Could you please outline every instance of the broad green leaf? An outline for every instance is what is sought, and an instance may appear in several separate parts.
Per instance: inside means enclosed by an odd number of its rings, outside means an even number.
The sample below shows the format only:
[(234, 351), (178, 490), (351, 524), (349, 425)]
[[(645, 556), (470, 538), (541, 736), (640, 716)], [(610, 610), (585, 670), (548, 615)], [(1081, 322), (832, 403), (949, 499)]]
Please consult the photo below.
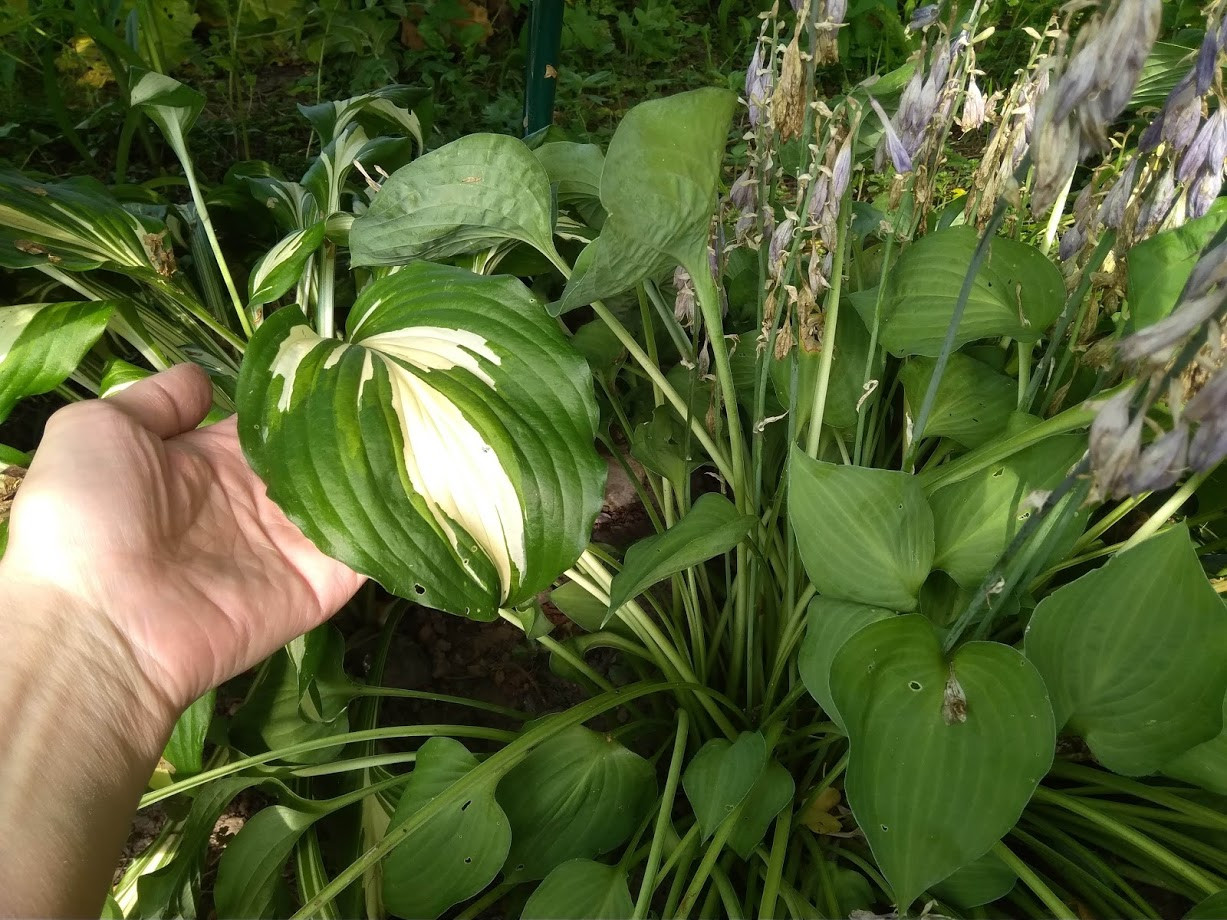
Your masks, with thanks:
[(136, 7), (142, 13), (137, 20), (142, 36), (142, 42), (157, 46), (157, 69), (167, 72), (177, 69), (197, 49), (191, 36), (201, 17), (195, 13), (196, 4), (190, 0), (153, 0)]
[(135, 910), (128, 913), (129, 920), (161, 920), (165, 918), (183, 918), (193, 920), (198, 916), (197, 903), (201, 891), (203, 871), (209, 850), (209, 841), (218, 820), (229, 803), (244, 790), (258, 783), (260, 778), (252, 776), (233, 776), (217, 779), (198, 790), (179, 831), (180, 837), (174, 856), (169, 863), (137, 879), (137, 898)]
[(1227, 688), (1227, 611), (1205, 576), (1186, 528), (1182, 525), (1155, 536), (1110, 560), (1106, 565), (1053, 592), (1038, 605), (1028, 625), (1024, 650), (1043, 675), (1051, 695), (1057, 724), (1079, 734), (1104, 767), (1129, 776), (1155, 773), (1196, 745), (1209, 741), (1223, 730), (1223, 703)]
[(384, 184), (365, 213), (355, 219), (350, 231), (351, 257), (354, 265), (396, 265), (416, 259), (437, 259), (487, 248), (509, 239), (527, 243), (548, 256), (554, 256), (552, 203), (547, 172), (522, 140), (502, 135), (473, 133), (435, 150), (398, 169)]
[(1225, 698), (1223, 714), (1225, 730), (1210, 740), (1191, 748), (1164, 766), (1162, 772), (1166, 775), (1198, 786), (1217, 795), (1227, 795), (1227, 698)]
[[(1002, 432), (1016, 407), (1017, 383), (976, 360), (960, 353), (953, 353), (950, 357), (937, 389), (936, 398), (923, 432), (913, 432), (912, 438), (947, 437), (968, 448), (979, 446)], [(899, 373), (910, 415), (914, 417), (923, 404), (935, 366), (935, 359), (916, 357), (906, 361)]]
[(1203, 249), (1227, 219), (1227, 200), (1217, 200), (1206, 215), (1175, 228), (1163, 231), (1132, 246), (1127, 256), (1129, 313), (1134, 328), (1139, 329), (1159, 321), (1171, 313)]
[(316, 722), (333, 722), (345, 709), (349, 702), (359, 692), (344, 670), (345, 641), (340, 631), (326, 622), (293, 640), (285, 648), (297, 680), (300, 699), (300, 712), (306, 719)]
[(372, 119), (393, 127), (414, 139), (420, 150), (424, 145), (420, 120), (412, 109), (425, 98), (425, 92), (421, 89), (405, 85), (390, 85), (343, 100), (324, 102), (309, 106), (299, 104), (298, 110), (311, 124), (325, 145), (331, 142), (351, 124), (360, 119)]
[(748, 859), (754, 850), (763, 839), (771, 823), (779, 813), (791, 804), (795, 791), (795, 783), (787, 769), (773, 760), (768, 762), (745, 800), (745, 805), (728, 839), (728, 846), (744, 859)]
[(155, 122), (180, 160), (190, 161), (185, 139), (205, 103), (205, 96), (164, 74), (150, 71), (142, 71), (134, 68), (130, 73), (129, 104)]
[(617, 294), (673, 265), (681, 264), (693, 275), (709, 272), (707, 254), (709, 227), (735, 98), (729, 91), (709, 87), (638, 104), (620, 122), (608, 147), (601, 176), (600, 199), (608, 215), (597, 238), (584, 249), (556, 309), (560, 312)]
[(691, 760), (682, 775), (682, 785), (700, 826), (704, 839), (710, 837), (716, 830), (750, 794), (766, 768), (768, 753), (765, 740), (759, 732), (742, 732), (733, 743), (723, 739), (714, 739), (704, 744)]
[(848, 729), (851, 752), (845, 788), (849, 804), (902, 911), (924, 891), (985, 854), (1017, 821), (1035, 789), (1052, 764), (1056, 730), (1043, 681), (1034, 666), (1012, 647), (986, 642), (966, 642), (947, 662), (932, 626), (923, 616), (909, 615), (879, 621), (860, 630), (843, 644), (831, 669), (831, 692)]
[(41, 303), (0, 307), (0, 423), (4, 420), (18, 401), (29, 396), (48, 392), (67, 379), (104, 331), (115, 304), (108, 301)]
[[(931, 233), (915, 241), (901, 255), (891, 273), (891, 287), (883, 307), (881, 343), (893, 355), (939, 355), (979, 236), (972, 227), (959, 226)], [(1064, 284), (1058, 268), (1041, 252), (1027, 244), (996, 237), (972, 287), (955, 339), (955, 347), (985, 337), (1007, 336), (1022, 342), (1035, 342), (1058, 315), (1064, 302)]]
[(276, 300), (297, 284), (308, 261), (323, 242), (326, 226), (325, 221), (319, 221), (303, 229), (292, 231), (271, 248), (252, 268), (249, 278), (248, 295), (248, 307), (253, 308)]
[(949, 877), (933, 886), (933, 893), (945, 901), (964, 910), (970, 910), (1002, 898), (1012, 890), (1017, 881), (1017, 876), (994, 852), (990, 851), (978, 859), (959, 869)]
[(122, 271), (156, 272), (146, 241), (150, 235), (139, 219), (121, 206), (104, 186), (92, 179), (79, 178), (57, 183), (40, 183), (12, 171), (0, 170), (0, 267), (15, 269), (36, 266), (49, 266), (65, 271), (83, 271), (106, 265)]
[(733, 549), (748, 533), (756, 521), (755, 516), (739, 513), (730, 501), (717, 493), (708, 493), (701, 496), (681, 519), (666, 531), (640, 540), (628, 549), (622, 570), (614, 577), (610, 594), (609, 615), (659, 581)]
[(593, 448), (597, 416), (587, 364), (571, 348), (531, 294), (516, 279), (480, 277), (460, 269), (417, 262), (366, 287), (350, 312), (346, 342), (316, 336), (297, 309), (276, 310), (254, 335), (244, 360), (238, 395), (240, 439), (249, 462), (268, 485), (269, 496), (327, 553), (373, 578), (394, 593), (435, 608), (486, 620), (544, 590), (583, 550), (602, 499), (606, 467)]
[(650, 420), (637, 425), (631, 433), (631, 454), (650, 471), (668, 479), (678, 491), (683, 491), (690, 474), (700, 463), (683, 424), (671, 410), (662, 406), (653, 410)]
[(826, 869), (832, 879), (832, 890), (837, 908), (836, 917), (852, 917), (855, 911), (871, 909), (878, 899), (875, 889), (861, 872), (840, 866), (831, 864)]
[(803, 684), (825, 713), (843, 731), (843, 721), (834, 704), (830, 688), (831, 665), (843, 644), (860, 629), (878, 621), (895, 615), (893, 611), (858, 603), (817, 596), (810, 602), (807, 613), (807, 628), (798, 653), (798, 669)]
[(124, 913), (112, 894), (108, 892), (100, 914), (100, 920), (124, 920)]
[(541, 883), (528, 899), (521, 914), (523, 920), (624, 920), (632, 915), (634, 908), (625, 871), (617, 866), (611, 866), (585, 859), (575, 859), (560, 864)]
[(213, 716), (216, 699), (216, 690), (210, 690), (190, 705), (177, 720), (162, 756), (173, 767), (176, 779), (181, 779), (188, 775), (200, 772), (202, 768), (202, 754), (206, 735)]
[(599, 199), (601, 178), (605, 157), (597, 145), (568, 142), (550, 142), (536, 148), (533, 152), (544, 168), (550, 183), (556, 187), (558, 202), (567, 203), (592, 199)]
[(933, 517), (916, 479), (903, 472), (840, 465), (813, 460), (798, 449), (792, 451), (788, 488), (789, 516), (806, 572), (821, 595), (901, 611), (915, 610), (919, 589), (928, 574), (934, 551)]
[(1209, 896), (1190, 909), (1184, 916), (1183, 920), (1222, 920), (1223, 917), (1227, 917), (1227, 888)]
[[(385, 857), (383, 864), (383, 898), (388, 911), (405, 918), (435, 918), (455, 904), (478, 893), (492, 881), (504, 863), (513, 835), (507, 816), (496, 800), (493, 781), (480, 785), (459, 804), (454, 805), (416, 831), (411, 833)], [(414, 769), (403, 790), (389, 827), (394, 829), (480, 764), (459, 742), (444, 736), (429, 739), (419, 750)]]
[[(269, 659), (267, 666), (253, 686), (246, 701), (233, 718), (230, 726), (229, 737), (234, 747), (250, 755), (306, 741), (321, 739), (349, 731), (348, 715), (343, 711), (332, 723), (307, 720), (301, 713), (301, 695), (297, 673), (288, 654), (279, 651)], [(285, 759), (299, 763), (319, 763), (335, 758), (342, 746), (336, 745)]]
[(513, 834), (511, 847), (506, 859), (505, 874), (508, 881), (541, 879), (570, 858), (594, 858), (624, 843), (637, 828), (656, 795), (657, 785), (653, 765), (609, 736), (576, 725), (537, 747), (498, 783), (497, 798), (509, 819)]
[(1001, 557), (1022, 522), (1017, 506), (1026, 495), (1021, 480), (1007, 462), (991, 466), (968, 478), (938, 490), (929, 497), (934, 519), (935, 551), (933, 567), (947, 573), (963, 589), (974, 590)]
[(280, 805), (265, 807), (249, 818), (223, 851), (218, 866), (213, 892), (217, 916), (242, 920), (280, 916), (276, 908), (284, 908), (288, 900), (285, 880), (283, 876), (285, 865), (302, 835), (320, 815)]

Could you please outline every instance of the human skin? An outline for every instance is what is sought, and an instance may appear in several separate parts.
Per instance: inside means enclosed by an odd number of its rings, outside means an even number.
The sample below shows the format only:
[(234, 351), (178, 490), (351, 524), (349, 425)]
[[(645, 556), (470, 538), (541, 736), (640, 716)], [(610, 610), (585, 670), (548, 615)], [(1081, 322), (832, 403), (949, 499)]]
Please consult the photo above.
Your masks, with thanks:
[(270, 500), (241, 455), (233, 419), (197, 430), (211, 403), (211, 385), (201, 369), (185, 364), (139, 382), (109, 398), (72, 405), (54, 414), (11, 510), (8, 548), (0, 564), (0, 916), (98, 916), (135, 807), (179, 714), (204, 691), (258, 663), (286, 642), (328, 619), (355, 593), (363, 578), (318, 551)]

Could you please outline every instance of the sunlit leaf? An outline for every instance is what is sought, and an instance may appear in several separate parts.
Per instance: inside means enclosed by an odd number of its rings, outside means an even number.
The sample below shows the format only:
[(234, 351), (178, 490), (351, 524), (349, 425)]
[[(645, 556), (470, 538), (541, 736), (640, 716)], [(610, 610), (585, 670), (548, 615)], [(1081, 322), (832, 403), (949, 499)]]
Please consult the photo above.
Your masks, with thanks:
[(464, 137), (424, 155), (393, 173), (375, 196), (368, 210), (354, 221), (349, 234), (354, 265), (394, 265), (417, 259), (436, 259), (486, 248), (507, 240), (521, 240), (547, 255), (553, 255), (553, 218), (549, 179), (543, 166), (522, 141), (505, 135), (475, 134)]
[(768, 753), (764, 737), (759, 732), (742, 732), (734, 743), (721, 738), (708, 741), (693, 757), (682, 775), (683, 788), (705, 838), (710, 837), (717, 829), (751, 793), (766, 768)]
[(624, 920), (632, 915), (634, 908), (625, 871), (617, 866), (611, 866), (585, 859), (574, 859), (559, 865), (541, 883), (528, 899), (521, 915), (524, 920)]
[(279, 309), (260, 327), (247, 350), (238, 393), (240, 439), (250, 463), (267, 483), (270, 495), (319, 547), (396, 593), (435, 608), (489, 620), (500, 606), (516, 605), (546, 588), (583, 550), (602, 499), (606, 467), (593, 448), (597, 416), (588, 369), (530, 293), (515, 279), (481, 277), (459, 269), (419, 262), (367, 286), (351, 309), (346, 342), (316, 336), (297, 309)]
[(610, 737), (577, 725), (541, 744), (499, 782), (496, 798), (509, 818), (513, 836), (504, 871), (509, 881), (540, 879), (571, 858), (593, 858), (613, 849), (631, 837), (658, 791), (652, 764)]
[(1127, 262), (1130, 317), (1135, 328), (1139, 329), (1159, 321), (1171, 313), (1204, 247), (1227, 220), (1227, 200), (1217, 200), (1206, 215), (1138, 242), (1129, 249)]
[(736, 546), (755, 523), (754, 516), (739, 513), (730, 501), (717, 493), (707, 493), (698, 499), (688, 513), (666, 531), (640, 540), (628, 549), (622, 570), (614, 577), (611, 589), (609, 611), (611, 615), (627, 602), (661, 580), (730, 550)]
[(818, 597), (810, 602), (807, 613), (807, 627), (798, 655), (798, 670), (805, 687), (832, 721), (843, 731), (845, 725), (834, 704), (830, 689), (830, 676), (831, 666), (842, 645), (854, 634), (868, 625), (895, 615), (893, 611), (852, 602), (823, 597)]
[(238, 920), (281, 916), (289, 901), (284, 875), (284, 867), (302, 835), (321, 815), (275, 804), (262, 809), (247, 820), (234, 838), (229, 841), (219, 860), (213, 892), (217, 915)]
[(1097, 758), (1108, 769), (1131, 776), (1157, 772), (1189, 749), (1212, 739), (1223, 730), (1223, 703), (1227, 688), (1227, 610), (1207, 580), (1185, 526), (1181, 525), (1155, 536), (1110, 560), (1106, 565), (1053, 592), (1036, 607), (1027, 630), (1025, 650), (1043, 676), (1051, 694), (1057, 724), (1081, 735)]
[(101, 335), (115, 306), (113, 302), (98, 301), (92, 302), (46, 303), (0, 307), (0, 421), (4, 420), (18, 401), (28, 396), (48, 392), (68, 378)]
[(129, 104), (142, 112), (156, 123), (180, 160), (189, 159), (186, 138), (205, 104), (204, 96), (176, 80), (162, 73), (151, 71), (141, 71), (134, 68), (130, 74)]
[(923, 616), (913, 615), (885, 619), (859, 630), (842, 645), (831, 669), (831, 691), (848, 731), (852, 753), (845, 785), (848, 802), (902, 911), (926, 889), (982, 856), (1013, 826), (1053, 761), (1056, 732), (1044, 683), (1034, 666), (1016, 650), (996, 643), (972, 642), (960, 646), (949, 661), (944, 657), (933, 627)]
[(608, 148), (601, 177), (600, 200), (608, 214), (597, 239), (588, 245), (578, 258), (571, 278), (555, 310), (564, 311), (622, 292), (673, 265), (682, 264), (693, 275), (706, 271), (709, 227), (735, 97), (724, 89), (701, 89), (638, 104), (621, 121)]
[(252, 268), (249, 278), (248, 297), (248, 308), (253, 308), (276, 300), (297, 284), (308, 261), (324, 240), (326, 225), (324, 221), (319, 221), (303, 229), (291, 231), (263, 255)]
[[(890, 291), (883, 306), (882, 345), (894, 355), (939, 355), (966, 275), (978, 242), (978, 233), (971, 227), (953, 227), (925, 235), (906, 248), (891, 271)], [(1024, 243), (996, 237), (975, 281), (954, 340), (955, 347), (986, 337), (1007, 336), (1022, 342), (1035, 342), (1059, 314), (1064, 301), (1064, 285), (1059, 270), (1042, 252)]]
[(216, 690), (210, 690), (191, 704), (180, 716), (173, 729), (162, 756), (174, 769), (176, 779), (181, 779), (202, 769), (202, 757), (205, 738), (214, 713)]
[(347, 99), (320, 103), (309, 106), (299, 104), (298, 110), (311, 124), (325, 145), (331, 142), (351, 124), (360, 119), (370, 119), (392, 127), (413, 138), (421, 150), (423, 141), (420, 119), (412, 110), (426, 95), (422, 89), (405, 85), (389, 85)]
[(533, 152), (545, 169), (550, 182), (557, 190), (557, 198), (561, 204), (599, 198), (601, 177), (605, 156), (597, 145), (568, 142), (550, 142), (537, 147)]
[(789, 517), (807, 574), (821, 595), (901, 611), (915, 610), (920, 587), (928, 574), (934, 550), (932, 513), (915, 478), (903, 472), (840, 465), (817, 461), (795, 448), (791, 458), (788, 489)]
[[(495, 877), (505, 860), (513, 835), (506, 815), (496, 800), (493, 780), (474, 789), (465, 799), (408, 835), (383, 861), (383, 898), (388, 911), (403, 918), (436, 918), (453, 905), (481, 891)], [(429, 739), (419, 750), (415, 767), (402, 793), (389, 827), (400, 825), (476, 767), (479, 761), (459, 742), (444, 736)]]

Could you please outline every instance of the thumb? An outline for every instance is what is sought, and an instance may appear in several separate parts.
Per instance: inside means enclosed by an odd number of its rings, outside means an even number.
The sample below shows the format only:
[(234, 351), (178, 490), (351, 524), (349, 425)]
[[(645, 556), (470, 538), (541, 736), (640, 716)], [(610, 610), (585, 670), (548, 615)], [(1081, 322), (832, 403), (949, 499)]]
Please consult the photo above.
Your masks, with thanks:
[(193, 429), (202, 421), (212, 405), (212, 388), (207, 375), (198, 365), (182, 364), (139, 381), (105, 398), (107, 402), (117, 407), (139, 424), (160, 438), (166, 439)]

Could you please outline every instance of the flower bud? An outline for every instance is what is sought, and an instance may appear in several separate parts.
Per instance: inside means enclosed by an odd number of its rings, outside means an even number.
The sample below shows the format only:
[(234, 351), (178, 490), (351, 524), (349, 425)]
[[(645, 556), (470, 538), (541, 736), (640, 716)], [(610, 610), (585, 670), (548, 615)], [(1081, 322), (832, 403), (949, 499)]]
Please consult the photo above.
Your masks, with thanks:
[(1166, 169), (1139, 210), (1138, 223), (1138, 234), (1143, 237), (1151, 235), (1156, 232), (1167, 218), (1175, 200), (1177, 191), (1173, 174), (1171, 169)]
[(986, 106), (986, 100), (975, 79), (973, 74), (969, 80), (965, 95), (963, 108), (959, 123), (960, 129), (965, 133), (975, 130), (983, 125), (987, 117)]
[(1192, 299), (1182, 299), (1169, 316), (1130, 335), (1119, 344), (1119, 355), (1126, 361), (1146, 360), (1157, 365), (1164, 365), (1171, 359), (1174, 349), (1214, 316), (1223, 305), (1224, 291), (1214, 290)]
[(1160, 137), (1178, 152), (1183, 152), (1193, 140), (1201, 120), (1201, 98), (1197, 91), (1191, 74), (1185, 77), (1170, 93), (1161, 112), (1162, 125)]
[(1080, 252), (1084, 244), (1086, 235), (1081, 225), (1075, 224), (1066, 230), (1062, 235), (1059, 246), (1058, 255), (1061, 261), (1068, 261)]
[(1134, 393), (1127, 389), (1103, 403), (1091, 426), (1089, 440), (1089, 453), (1093, 474), (1092, 497), (1118, 494), (1120, 486), (1134, 466), (1139, 455), (1143, 421), (1143, 414), (1139, 412), (1134, 419), (1129, 416)]
[(1222, 189), (1223, 179), (1222, 166), (1205, 171), (1196, 179), (1189, 189), (1187, 200), (1187, 214), (1190, 219), (1195, 219), (1205, 216), (1208, 212)]
[(1197, 95), (1204, 95), (1209, 89), (1212, 84), (1217, 67), (1218, 58), (1221, 48), (1219, 33), (1212, 29), (1208, 29), (1199, 51), (1193, 72)]
[(847, 190), (850, 180), (852, 152), (852, 140), (850, 135), (844, 141), (835, 159), (830, 183), (832, 200), (837, 201), (841, 200)]
[(764, 54), (765, 41), (761, 36), (756, 44), (754, 54), (746, 74), (745, 93), (749, 110), (749, 119), (752, 127), (757, 128), (765, 122), (767, 110), (771, 99), (774, 83), (774, 70), (767, 67)]
[(1182, 424), (1158, 438), (1142, 451), (1135, 466), (1130, 472), (1124, 485), (1125, 489), (1132, 494), (1154, 491), (1167, 488), (1174, 484), (1186, 470), (1189, 444), (1189, 433), (1187, 427)]
[(769, 265), (776, 270), (782, 265), (784, 259), (789, 252), (795, 227), (794, 219), (787, 218), (778, 225), (772, 234), (769, 246)]
[(679, 265), (675, 269), (673, 280), (675, 291), (674, 317), (684, 326), (690, 326), (694, 315), (696, 304), (696, 291), (691, 277), (687, 271)]
[(1189, 183), (1207, 168), (1221, 168), (1227, 153), (1227, 111), (1221, 105), (1200, 127), (1181, 159), (1176, 175), (1181, 183)]
[(756, 209), (758, 196), (758, 184), (750, 169), (746, 169), (732, 184), (729, 195), (730, 202), (741, 211), (752, 211)]
[(1116, 179), (1102, 203), (1098, 213), (1098, 221), (1108, 228), (1118, 229), (1123, 225), (1125, 211), (1132, 192), (1137, 170), (1137, 159), (1132, 159)]
[(914, 10), (911, 18), (906, 28), (910, 31), (922, 31), (932, 25), (938, 20), (940, 9), (940, 4), (934, 3), (918, 7)]
[[(870, 104), (881, 121), (884, 131), (883, 140), (878, 152), (878, 160), (882, 159), (883, 153), (888, 155), (897, 173), (906, 173), (911, 171), (913, 167), (911, 158), (890, 120), (875, 98), (870, 97)], [(881, 169), (881, 163), (877, 163), (875, 167)]]

